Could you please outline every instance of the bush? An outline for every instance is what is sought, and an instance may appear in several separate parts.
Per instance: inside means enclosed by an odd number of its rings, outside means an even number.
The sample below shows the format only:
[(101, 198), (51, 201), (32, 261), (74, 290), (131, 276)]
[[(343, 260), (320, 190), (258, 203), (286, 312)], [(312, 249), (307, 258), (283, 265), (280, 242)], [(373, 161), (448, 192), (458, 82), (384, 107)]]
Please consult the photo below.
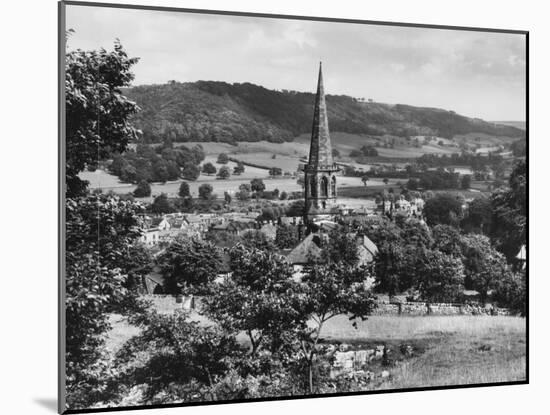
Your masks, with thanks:
[(189, 186), (187, 182), (182, 182), (180, 185), (178, 195), (183, 198), (191, 196), (190, 195), (190, 190)]
[(142, 179), (132, 194), (136, 197), (147, 197), (151, 196), (151, 188), (148, 182)]
[(199, 194), (199, 197), (204, 200), (208, 200), (211, 199), (213, 191), (213, 187), (209, 184), (204, 183), (200, 186), (198, 190)]

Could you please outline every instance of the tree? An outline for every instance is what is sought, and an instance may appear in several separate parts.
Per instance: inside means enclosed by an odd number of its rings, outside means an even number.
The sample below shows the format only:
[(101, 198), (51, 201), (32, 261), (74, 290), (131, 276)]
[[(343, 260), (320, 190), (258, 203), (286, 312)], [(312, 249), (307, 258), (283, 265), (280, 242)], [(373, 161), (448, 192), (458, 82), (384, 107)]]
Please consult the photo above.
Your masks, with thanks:
[(410, 178), (407, 182), (406, 187), (410, 190), (417, 190), (419, 186), (419, 184), (418, 180), (414, 178)]
[(161, 194), (154, 198), (152, 205), (151, 204), (151, 209), (153, 213), (160, 214), (169, 213), (173, 211), (173, 207), (171, 206), (170, 202), (166, 193), (161, 193)]
[(182, 175), (185, 179), (193, 181), (197, 180), (200, 175), (200, 171), (199, 167), (191, 162), (188, 162), (184, 164), (182, 171)]
[(209, 284), (216, 278), (220, 271), (222, 266), (221, 259), (218, 249), (212, 244), (195, 238), (188, 239), (180, 237), (172, 242), (158, 258), (157, 261), (161, 268), (165, 283), (164, 287), (166, 292), (173, 294), (203, 294), (209, 292)]
[(462, 227), (467, 231), (475, 231), (483, 233), (490, 231), (493, 215), (491, 200), (486, 198), (476, 198), (471, 202), (469, 203), (466, 216), (462, 222)]
[(244, 201), (248, 200), (250, 199), (250, 195), (251, 189), (249, 184), (244, 184), (244, 183), (239, 186), (239, 190), (236, 194), (236, 196), (239, 200)]
[(226, 166), (224, 166), (220, 168), (217, 175), (218, 178), (224, 180), (224, 179), (228, 179), (230, 176), (230, 171), (228, 167)]
[(471, 184), (471, 176), (469, 175), (464, 175), (461, 180), (461, 188), (464, 189), (469, 189)]
[(126, 315), (144, 310), (145, 305), (138, 297), (139, 288), (136, 284), (147, 272), (139, 257), (129, 256), (141, 235), (139, 215), (143, 213), (143, 208), (140, 204), (109, 195), (94, 195), (85, 197), (67, 199), (65, 207), (66, 211), (66, 278), (65, 299), (66, 321), (66, 364), (68, 404), (72, 407), (86, 407), (101, 398), (102, 394), (107, 392), (103, 378), (107, 373), (100, 361), (105, 339), (105, 334), (110, 328), (109, 313), (116, 312)]
[(226, 164), (229, 162), (229, 158), (227, 154), (225, 153), (220, 153), (217, 159), (217, 163), (220, 164)]
[(256, 193), (260, 193), (262, 192), (266, 189), (265, 184), (264, 184), (262, 179), (256, 178), (255, 178), (250, 182), (251, 190)]
[(314, 392), (313, 368), (319, 351), (318, 344), (324, 324), (333, 317), (342, 314), (348, 315), (351, 321), (358, 318), (365, 320), (375, 307), (375, 299), (370, 291), (365, 287), (364, 283), (369, 274), (365, 267), (355, 267), (343, 262), (331, 262), (325, 265), (312, 265), (302, 279), (304, 294), (300, 297), (304, 303), (300, 306), (303, 322), (296, 331), (301, 359), (306, 369), (309, 394)]
[(232, 199), (231, 195), (227, 192), (224, 192), (224, 200), (226, 204), (230, 204), (232, 200)]
[[(140, 333), (128, 341), (116, 355), (115, 367), (129, 367), (119, 381), (126, 389), (138, 384), (148, 384), (148, 395), (152, 397), (160, 393), (170, 402), (180, 399), (190, 402), (198, 400), (204, 401), (206, 395), (217, 400), (215, 385), (218, 378), (222, 378), (232, 368), (232, 363), (241, 359), (245, 353), (244, 348), (237, 343), (235, 336), (228, 335), (216, 326), (205, 326), (196, 321), (190, 321), (189, 315), (181, 311), (168, 314), (154, 312), (150, 312), (139, 318)], [(130, 363), (139, 357), (141, 364), (138, 368)]]
[(332, 149), (332, 156), (335, 158), (339, 158), (340, 156), (340, 152), (336, 149)]
[(249, 338), (251, 345), (251, 355), (255, 355), (262, 347), (273, 352), (281, 351), (289, 332), (293, 331), (301, 322), (299, 312), (296, 308), (296, 292), (300, 292), (300, 287), (292, 278), (292, 268), (283, 258), (268, 251), (251, 248), (238, 244), (230, 252), (230, 265), (232, 273), (230, 278), (225, 278), (222, 282), (205, 301), (205, 311), (208, 316), (221, 325), (226, 331), (234, 333), (244, 332)]
[(408, 219), (401, 227), (402, 231), (401, 236), (406, 243), (406, 244), (411, 245), (417, 248), (430, 248), (434, 242), (432, 236), (428, 227), (423, 223), (418, 220)]
[(495, 288), (492, 294), (492, 298), (495, 300), (497, 305), (501, 307), (505, 307), (524, 316), (527, 314), (527, 286), (526, 279), (527, 277), (525, 272), (518, 273), (506, 272), (496, 281)]
[(266, 251), (270, 252), (274, 250), (275, 247), (273, 241), (268, 238), (265, 233), (255, 229), (251, 229), (242, 233), (240, 240), (243, 246), (247, 248), (252, 249), (252, 248)]
[(209, 184), (204, 183), (198, 189), (199, 197), (204, 200), (209, 200), (212, 196), (213, 191), (213, 187)]
[(454, 196), (450, 194), (439, 194), (427, 201), (424, 207), (424, 215), (426, 216), (426, 220), (429, 226), (434, 226), (438, 224), (444, 224), (457, 226), (462, 214), (462, 203)]
[(453, 302), (460, 301), (464, 287), (464, 267), (460, 259), (445, 254), (439, 251), (433, 250), (423, 250), (416, 258), (414, 270), (416, 287), (419, 292), (422, 299), (429, 302)]
[(87, 168), (94, 168), (99, 160), (105, 159), (112, 153), (122, 154), (127, 148), (128, 142), (138, 137), (138, 132), (129, 122), (130, 117), (140, 110), (136, 103), (130, 100), (122, 93), (121, 88), (128, 87), (134, 78), (130, 68), (138, 62), (138, 58), (129, 58), (121, 44), (117, 40), (114, 44), (114, 50), (109, 52), (104, 49), (89, 51), (79, 50), (67, 52), (65, 56), (65, 79), (66, 137), (66, 190), (67, 198), (84, 194), (87, 184), (78, 177), (79, 173)]
[(385, 185), (388, 185), (389, 181), (389, 179), (388, 178), (384, 178), (383, 181)]
[(236, 166), (234, 168), (233, 174), (235, 175), (239, 175), (245, 172), (245, 167), (243, 163), (242, 162), (238, 162)]
[(180, 185), (179, 189), (178, 194), (181, 198), (185, 198), (190, 196), (190, 190), (189, 185), (187, 182), (183, 181)]
[(284, 200), (288, 199), (288, 195), (286, 191), (282, 191), (279, 198), (280, 200)]
[(490, 235), (496, 247), (507, 256), (508, 261), (512, 261), (522, 245), (526, 245), (527, 223), (527, 164), (523, 161), (517, 164), (512, 173), (509, 180), (509, 189), (499, 189), (492, 194), (491, 199), (492, 210), (494, 214), (491, 228)]
[(363, 176), (362, 176), (361, 180), (363, 183), (366, 188), (367, 186), (367, 182), (369, 181), (369, 177), (365, 175)]
[(439, 224), (432, 228), (432, 233), (434, 240), (433, 249), (436, 249), (446, 254), (460, 258), (462, 258), (462, 238), (458, 229), (452, 226)]
[(479, 293), (482, 304), (485, 304), (489, 291), (495, 288), (499, 280), (504, 277), (506, 273), (510, 272), (504, 256), (493, 248), (488, 237), (481, 235), (470, 234), (462, 238), (465, 271), (466, 277), (466, 284)]
[(132, 194), (136, 197), (147, 197), (151, 196), (151, 188), (148, 182), (142, 180), (138, 185)]
[(282, 169), (277, 167), (273, 167), (269, 169), (269, 175), (272, 176), (281, 176), (282, 174)]
[(276, 231), (275, 244), (278, 248), (283, 249), (288, 249), (293, 248), (297, 245), (299, 241), (298, 234), (298, 230), (296, 226), (286, 225), (278, 225)]
[(290, 217), (303, 216), (305, 208), (305, 204), (304, 200), (300, 199), (293, 202), (292, 202), (288, 209), (286, 213), (286, 215)]
[(208, 175), (210, 175), (215, 174), (217, 170), (215, 166), (212, 163), (208, 162), (202, 165), (202, 172)]

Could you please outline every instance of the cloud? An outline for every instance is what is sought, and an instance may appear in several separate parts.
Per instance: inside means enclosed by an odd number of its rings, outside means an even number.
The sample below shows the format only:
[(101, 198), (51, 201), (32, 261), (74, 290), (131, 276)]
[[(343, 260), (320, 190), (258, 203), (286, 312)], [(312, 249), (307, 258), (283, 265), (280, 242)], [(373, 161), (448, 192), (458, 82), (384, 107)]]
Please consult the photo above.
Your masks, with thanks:
[(352, 24), (231, 16), (74, 6), (67, 6), (67, 26), (77, 31), (70, 39), (69, 47), (88, 49), (111, 46), (115, 38), (119, 38), (131, 56), (142, 58), (135, 68), (136, 84), (161, 83), (169, 80), (192, 81), (203, 79), (231, 82), (253, 82), (269, 88), (314, 91), (318, 61), (323, 60), (327, 93), (367, 97), (383, 102), (442, 107), (467, 115), (496, 120), (525, 120), (525, 80), (526, 72), (525, 39), (523, 35), (359, 24)]

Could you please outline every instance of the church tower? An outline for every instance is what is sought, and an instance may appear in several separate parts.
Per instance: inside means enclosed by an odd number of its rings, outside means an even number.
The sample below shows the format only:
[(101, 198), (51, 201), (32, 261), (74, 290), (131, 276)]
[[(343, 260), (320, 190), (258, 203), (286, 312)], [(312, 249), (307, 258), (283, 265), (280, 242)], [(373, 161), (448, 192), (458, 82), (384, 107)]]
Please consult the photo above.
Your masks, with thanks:
[(305, 214), (306, 220), (312, 218), (312, 216), (322, 214), (329, 214), (332, 207), (336, 206), (336, 174), (339, 170), (333, 160), (332, 150), (329, 131), (327, 111), (323, 85), (322, 66), (320, 62), (317, 91), (315, 101), (309, 160), (304, 168), (305, 202), (306, 209)]

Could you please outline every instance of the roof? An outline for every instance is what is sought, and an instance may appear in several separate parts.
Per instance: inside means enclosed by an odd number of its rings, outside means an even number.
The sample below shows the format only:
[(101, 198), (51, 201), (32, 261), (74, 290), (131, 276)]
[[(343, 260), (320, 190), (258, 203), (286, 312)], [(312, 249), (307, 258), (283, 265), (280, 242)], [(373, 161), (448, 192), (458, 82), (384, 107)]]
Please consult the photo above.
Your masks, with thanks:
[(312, 259), (316, 260), (321, 258), (322, 251), (318, 244), (319, 235), (315, 233), (311, 233), (296, 246), (287, 256), (287, 261), (292, 264), (305, 264), (310, 263)]
[(364, 234), (360, 232), (361, 233), (350, 233), (351, 237), (352, 236), (357, 239), (356, 240), (358, 244), (358, 246), (362, 246), (374, 256), (378, 253), (378, 249), (374, 242)]
[(524, 245), (522, 245), (517, 255), (516, 256), (517, 259), (522, 260), (526, 260), (527, 258), (526, 246)]
[(309, 159), (308, 166), (312, 167), (327, 166), (334, 166), (328, 123), (328, 120), (323, 81), (322, 66), (320, 62), (319, 68), (318, 83), (315, 101), (313, 123), (310, 147)]
[(151, 226), (157, 226), (164, 221), (164, 218), (162, 217), (153, 217), (151, 220)]

